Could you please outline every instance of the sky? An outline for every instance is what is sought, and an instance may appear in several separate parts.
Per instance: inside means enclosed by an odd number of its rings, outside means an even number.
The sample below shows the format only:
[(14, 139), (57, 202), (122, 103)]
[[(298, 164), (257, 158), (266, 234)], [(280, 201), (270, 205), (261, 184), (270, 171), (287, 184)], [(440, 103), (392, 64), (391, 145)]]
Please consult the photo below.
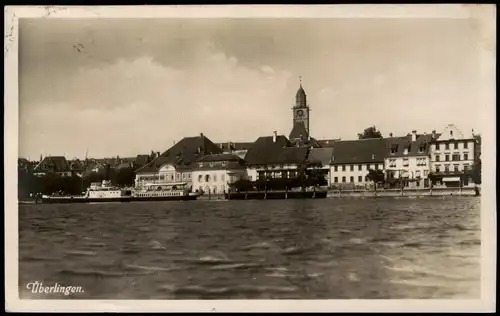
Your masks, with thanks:
[(473, 129), (479, 133), (487, 104), (483, 104), (482, 88), (485, 82), (480, 70), (481, 37), (473, 21), (466, 19), (359, 19), (355, 18), (297, 19), (250, 18), (246, 19), (56, 19), (24, 18), (20, 20), (19, 61), (19, 156), (36, 159), (41, 155), (63, 155), (70, 158), (123, 156), (130, 157), (155, 151), (162, 152), (184, 137), (196, 136), (202, 133), (214, 142), (239, 141), (254, 142), (258, 137), (273, 135), (273, 131), (288, 136), (292, 128), (292, 107), (301, 76), (311, 109), (310, 134), (317, 139), (354, 139), (367, 127), (375, 125), (383, 134), (405, 135), (415, 129), (420, 133), (443, 129), (446, 124), (454, 124), (466, 134)]

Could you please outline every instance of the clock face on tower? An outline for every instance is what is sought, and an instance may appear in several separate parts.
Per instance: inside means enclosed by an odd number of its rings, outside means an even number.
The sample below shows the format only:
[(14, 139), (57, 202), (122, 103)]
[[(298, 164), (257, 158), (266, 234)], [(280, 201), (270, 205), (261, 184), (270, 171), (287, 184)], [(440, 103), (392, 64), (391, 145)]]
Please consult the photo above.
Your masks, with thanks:
[(296, 113), (297, 117), (303, 117), (304, 115), (304, 114), (303, 110), (298, 110)]

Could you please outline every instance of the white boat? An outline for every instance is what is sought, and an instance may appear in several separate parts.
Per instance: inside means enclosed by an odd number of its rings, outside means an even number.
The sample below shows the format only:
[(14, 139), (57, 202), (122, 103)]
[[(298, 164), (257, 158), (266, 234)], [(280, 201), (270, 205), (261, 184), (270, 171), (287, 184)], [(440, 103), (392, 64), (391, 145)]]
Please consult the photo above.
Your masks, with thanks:
[(132, 189), (122, 189), (111, 185), (110, 181), (103, 180), (102, 183), (98, 182), (91, 183), (91, 185), (83, 195), (46, 195), (42, 195), (42, 203), (73, 203), (106, 202), (127, 202), (133, 200)]
[(133, 192), (133, 201), (162, 201), (185, 200), (195, 200), (202, 194), (197, 192), (191, 192), (191, 189), (186, 182), (176, 182), (174, 183), (162, 183), (144, 184), (141, 188), (137, 189)]

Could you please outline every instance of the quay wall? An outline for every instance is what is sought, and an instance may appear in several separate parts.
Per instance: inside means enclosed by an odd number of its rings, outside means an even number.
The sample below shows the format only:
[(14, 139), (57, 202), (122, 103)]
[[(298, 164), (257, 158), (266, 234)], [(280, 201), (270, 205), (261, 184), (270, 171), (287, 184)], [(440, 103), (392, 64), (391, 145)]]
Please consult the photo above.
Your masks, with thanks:
[(436, 196), (476, 196), (480, 194), (474, 187), (470, 188), (437, 188), (431, 190), (429, 189), (390, 189), (373, 191), (359, 190), (332, 190), (328, 191), (327, 198), (355, 197), (413, 197)]
[[(375, 197), (409, 197), (450, 196), (478, 196), (480, 192), (473, 187), (468, 187), (466, 188), (447, 188), (421, 189), (381, 189), (376, 191), (364, 190), (328, 190), (327, 198), (346, 198), (350, 197), (354, 198)], [(208, 195), (206, 194), (198, 197), (198, 200), (224, 200), (227, 198), (223, 195)]]

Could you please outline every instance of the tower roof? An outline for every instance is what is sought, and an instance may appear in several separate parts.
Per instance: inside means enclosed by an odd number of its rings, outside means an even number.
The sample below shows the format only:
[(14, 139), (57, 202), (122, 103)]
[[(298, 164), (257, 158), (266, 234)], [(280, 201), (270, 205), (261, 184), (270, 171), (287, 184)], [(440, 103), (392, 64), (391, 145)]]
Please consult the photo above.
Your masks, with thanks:
[(300, 86), (298, 90), (297, 89), (296, 97), (300, 97), (298, 96), (303, 97), (301, 96), (305, 97), (306, 95), (304, 90), (301, 84), (300, 85)]
[(300, 84), (300, 86), (296, 94), (296, 107), (307, 107), (307, 97), (305, 92), (302, 86), (302, 84)]

